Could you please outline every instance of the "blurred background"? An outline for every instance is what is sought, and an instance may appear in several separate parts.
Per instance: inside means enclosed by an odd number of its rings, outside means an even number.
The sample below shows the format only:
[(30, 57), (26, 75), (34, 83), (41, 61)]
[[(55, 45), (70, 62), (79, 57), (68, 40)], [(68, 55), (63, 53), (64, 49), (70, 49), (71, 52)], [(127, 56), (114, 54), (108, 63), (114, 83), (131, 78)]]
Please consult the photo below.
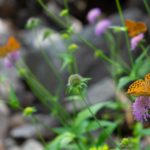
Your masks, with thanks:
[[(48, 69), (48, 66), (43, 59), (40, 52), (40, 46), (45, 50), (52, 61), (55, 67), (59, 70), (62, 62), (55, 56), (59, 53), (65, 51), (65, 42), (61, 38), (60, 32), (64, 30), (64, 27), (59, 24), (43, 10), (40, 4), (40, 0), (0, 0), (0, 39), (6, 38), (13, 34), (20, 42), (22, 46), (21, 49), (22, 54), (26, 62), (30, 68), (37, 77), (44, 85), (48, 89), (54, 92), (57, 82), (55, 75), (52, 70)], [(0, 73), (6, 77), (5, 81), (1, 80), (0, 91), (1, 96), (0, 107), (0, 150), (31, 150), (33, 147), (37, 150), (42, 150), (43, 148), (38, 136), (36, 128), (32, 123), (32, 119), (24, 118), (20, 111), (11, 109), (5, 102), (9, 100), (8, 87), (12, 81), (16, 93), (23, 107), (30, 106), (35, 106), (37, 109), (37, 115), (39, 122), (43, 122), (49, 126), (57, 126), (58, 124), (57, 120), (53, 117), (49, 117), (48, 110), (38, 101), (36, 97), (31, 91), (24, 79), (19, 77), (14, 68), (8, 69), (3, 66), (1, 61), (1, 66)], [(83, 76), (92, 78), (89, 84), (88, 95), (93, 98), (91, 103), (108, 100), (115, 96), (115, 87), (106, 64), (102, 61), (95, 58), (94, 57), (89, 47), (87, 46), (75, 36), (72, 41), (78, 45), (79, 49), (76, 55), (79, 68), (79, 73)], [(93, 30), (94, 26), (88, 23), (86, 17), (87, 13), (93, 8), (97, 7), (102, 10), (102, 18), (106, 18), (110, 19), (113, 25), (121, 25), (116, 5), (115, 0), (68, 0), (69, 11), (71, 16), (70, 21), (75, 26), (75, 30), (99, 48), (105, 51), (105, 53), (109, 55), (108, 50), (108, 44), (103, 37), (95, 37)], [(142, 0), (120, 0), (125, 18), (143, 21), (150, 25), (149, 17)], [(64, 4), (63, 0), (43, 0), (51, 12), (58, 16), (61, 10), (64, 9)], [(42, 23), (41, 23), (39, 28), (33, 31), (26, 29), (26, 23), (32, 16), (40, 19)], [(55, 33), (51, 35), (52, 41), (41, 42), (41, 36), (43, 29), (48, 27), (55, 31)], [(42, 135), (45, 139), (50, 141), (54, 136), (51, 132), (49, 132), (39, 124), (37, 125)], [(64, 89), (61, 94), (62, 96), (62, 102), (68, 111), (72, 112), (72, 106), (68, 103), (65, 102)], [(126, 46), (123, 41), (120, 45), (124, 59), (129, 60), (126, 56)], [(60, 73), (62, 78), (64, 79), (65, 84), (67, 84), (68, 73), (64, 71), (65, 72)], [(124, 135), (130, 135), (130, 129), (124, 129)], [(133, 52), (136, 56), (139, 52)], [(148, 35), (146, 39), (150, 39)], [(149, 141), (148, 138), (145, 142)], [(4, 43), (2, 39), (1, 43)], [(149, 4), (150, 0), (148, 0)]]

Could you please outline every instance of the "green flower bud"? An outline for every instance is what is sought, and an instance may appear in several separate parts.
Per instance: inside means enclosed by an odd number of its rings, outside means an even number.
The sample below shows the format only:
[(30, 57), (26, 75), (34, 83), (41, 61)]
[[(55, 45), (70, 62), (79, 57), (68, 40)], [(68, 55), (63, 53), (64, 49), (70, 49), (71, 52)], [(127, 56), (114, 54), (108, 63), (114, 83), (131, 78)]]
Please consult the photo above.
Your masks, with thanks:
[(97, 58), (103, 56), (103, 52), (100, 50), (96, 50), (94, 54), (95, 57)]
[(23, 115), (26, 116), (31, 116), (35, 111), (36, 113), (36, 109), (33, 107), (26, 107), (23, 112)]
[(41, 22), (38, 18), (31, 18), (27, 21), (26, 28), (29, 29), (33, 29), (39, 26)]
[(66, 33), (64, 33), (63, 35), (62, 33), (62, 38), (65, 39), (70, 39), (70, 35)]
[(70, 44), (68, 48), (69, 52), (74, 52), (78, 49), (78, 45), (74, 44), (71, 44), (71, 46)]
[(60, 12), (59, 16), (64, 17), (64, 16), (68, 16), (69, 12), (69, 10), (68, 9), (64, 9)]
[(19, 68), (19, 75), (21, 76), (25, 76), (27, 72), (28, 71), (24, 68)]
[(53, 32), (51, 29), (46, 28), (43, 32), (43, 40), (44, 40), (50, 36)]
[(80, 84), (82, 80), (82, 77), (81, 76), (77, 74), (74, 74), (70, 76), (68, 80), (68, 85), (71, 86), (75, 86)]

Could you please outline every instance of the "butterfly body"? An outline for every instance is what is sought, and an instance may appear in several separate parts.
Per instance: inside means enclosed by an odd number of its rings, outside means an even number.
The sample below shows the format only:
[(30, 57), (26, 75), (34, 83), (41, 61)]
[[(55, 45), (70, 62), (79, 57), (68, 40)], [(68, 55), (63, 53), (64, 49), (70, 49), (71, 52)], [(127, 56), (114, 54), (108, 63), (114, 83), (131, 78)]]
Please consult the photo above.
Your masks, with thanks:
[(125, 22), (125, 24), (127, 28), (129, 37), (133, 37), (138, 35), (142, 33), (145, 33), (147, 31), (147, 27), (145, 23), (141, 22), (137, 22), (127, 19)]
[(145, 76), (144, 80), (142, 79), (140, 79), (132, 83), (129, 87), (127, 93), (134, 96), (150, 96), (150, 73), (146, 75)]

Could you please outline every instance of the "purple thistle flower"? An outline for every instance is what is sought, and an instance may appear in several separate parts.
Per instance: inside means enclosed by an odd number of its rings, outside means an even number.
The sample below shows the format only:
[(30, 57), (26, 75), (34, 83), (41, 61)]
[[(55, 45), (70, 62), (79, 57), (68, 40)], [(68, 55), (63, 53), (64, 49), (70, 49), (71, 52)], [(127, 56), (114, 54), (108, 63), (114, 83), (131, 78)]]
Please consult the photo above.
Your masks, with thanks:
[(133, 104), (132, 109), (133, 107), (133, 114), (136, 120), (139, 121), (143, 122), (148, 120), (149, 117), (150, 119), (149, 109), (150, 111), (150, 97), (146, 96), (141, 96), (137, 97), (137, 98)]
[(95, 31), (95, 35), (98, 36), (99, 36), (105, 32), (111, 24), (110, 20), (106, 19), (100, 21), (96, 24)]
[(95, 22), (97, 18), (101, 15), (101, 10), (98, 8), (94, 8), (92, 9), (88, 12), (87, 17), (88, 22), (92, 24), (93, 23)]
[(136, 36), (131, 39), (131, 49), (134, 50), (138, 45), (140, 41), (144, 38), (144, 34), (140, 34)]
[(10, 53), (7, 55), (8, 56), (4, 58), (4, 63), (5, 67), (10, 68), (12, 68), (16, 62), (20, 57), (20, 52), (19, 51), (15, 51), (15, 52)]

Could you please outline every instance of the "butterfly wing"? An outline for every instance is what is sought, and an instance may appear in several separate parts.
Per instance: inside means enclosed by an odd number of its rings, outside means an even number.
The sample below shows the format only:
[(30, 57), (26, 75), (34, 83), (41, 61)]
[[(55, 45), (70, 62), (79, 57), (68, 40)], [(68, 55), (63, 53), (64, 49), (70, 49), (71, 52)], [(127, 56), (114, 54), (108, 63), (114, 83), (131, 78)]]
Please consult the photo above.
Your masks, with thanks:
[(147, 27), (145, 23), (141, 22), (135, 22), (131, 20), (127, 20), (126, 19), (125, 24), (128, 30), (128, 35), (131, 37), (133, 37), (141, 33), (145, 33), (147, 31)]
[(132, 83), (129, 87), (127, 93), (131, 95), (138, 96), (143, 96), (141, 95), (146, 96), (150, 95), (150, 93), (147, 88), (146, 82), (144, 80), (140, 79), (141, 80), (138, 80)]
[(150, 94), (150, 73), (149, 73), (145, 75), (145, 82), (147, 87), (149, 91)]
[(7, 46), (1, 46), (0, 49), (0, 57), (4, 57), (8, 54), (8, 50)]
[(15, 51), (21, 47), (19, 42), (13, 37), (11, 35), (11, 38), (10, 36), (6, 45), (10, 52), (11, 52)]
[(134, 32), (135, 24), (137, 24), (133, 21), (128, 19), (126, 20), (125, 21), (125, 26), (126, 26), (128, 31), (128, 35), (131, 37), (135, 35), (136, 34), (132, 32)]
[(145, 33), (147, 31), (147, 27), (145, 23), (141, 22), (136, 23), (136, 26), (134, 28), (134, 34), (137, 35), (141, 33)]

